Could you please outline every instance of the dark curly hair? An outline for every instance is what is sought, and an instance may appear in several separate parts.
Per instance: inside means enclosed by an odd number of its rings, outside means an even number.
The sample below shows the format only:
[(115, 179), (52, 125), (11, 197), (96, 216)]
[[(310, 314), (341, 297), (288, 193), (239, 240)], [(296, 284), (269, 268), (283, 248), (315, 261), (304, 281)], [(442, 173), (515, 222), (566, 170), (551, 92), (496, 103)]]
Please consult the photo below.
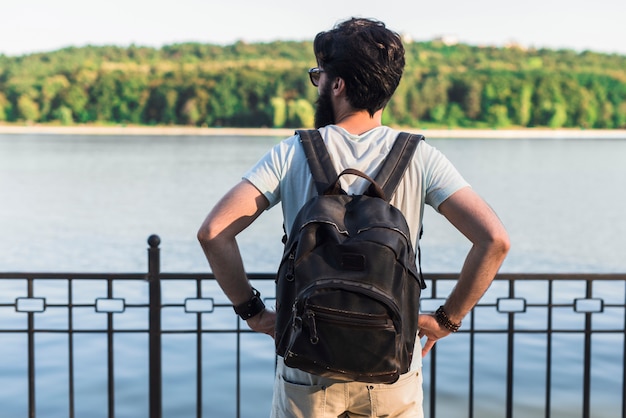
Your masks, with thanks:
[(387, 28), (384, 23), (373, 19), (351, 18), (335, 26), (332, 30), (318, 33), (315, 38), (313, 46), (318, 65), (322, 67), (330, 78), (341, 77), (346, 84), (348, 102), (355, 108), (367, 110), (370, 115), (383, 108), (396, 90), (402, 76), (405, 64), (404, 49), (400, 36)]

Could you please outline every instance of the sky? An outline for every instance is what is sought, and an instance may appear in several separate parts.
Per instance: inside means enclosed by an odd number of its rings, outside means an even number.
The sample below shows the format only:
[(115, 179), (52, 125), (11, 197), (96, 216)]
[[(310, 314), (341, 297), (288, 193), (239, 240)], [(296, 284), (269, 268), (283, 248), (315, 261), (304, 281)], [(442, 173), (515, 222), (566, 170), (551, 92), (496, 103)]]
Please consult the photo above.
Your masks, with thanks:
[(312, 40), (319, 31), (330, 29), (337, 23), (352, 16), (377, 18), (390, 28), (417, 41), (431, 40), (443, 36), (451, 36), (467, 44), (503, 46), (513, 42), (528, 47), (558, 49), (588, 50), (626, 55), (626, 0), (472, 0), (413, 0), (409, 1), (383, 0), (318, 0), (306, 2), (279, 0), (175, 0), (170, 2), (141, 0), (0, 0), (0, 53), (11, 56), (50, 51), (69, 46), (102, 45), (127, 46), (131, 44), (154, 47), (183, 42), (230, 44), (239, 40), (252, 43), (279, 40)]

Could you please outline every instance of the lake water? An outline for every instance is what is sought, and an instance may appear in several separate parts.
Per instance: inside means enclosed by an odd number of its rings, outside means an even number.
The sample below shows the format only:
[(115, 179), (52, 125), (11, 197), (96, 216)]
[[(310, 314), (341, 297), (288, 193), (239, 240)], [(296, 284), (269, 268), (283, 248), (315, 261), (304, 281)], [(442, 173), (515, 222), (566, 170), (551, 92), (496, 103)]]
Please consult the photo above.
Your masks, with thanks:
[[(276, 137), (0, 135), (0, 271), (89, 272), (146, 272), (146, 238), (153, 233), (160, 235), (162, 272), (203, 272), (209, 269), (195, 237), (199, 225), (214, 204), (266, 150), (281, 139)], [(626, 193), (626, 139), (431, 139), (427, 141), (444, 152), (479, 193), (493, 206), (511, 235), (512, 249), (502, 268), (502, 272), (579, 273), (626, 273)], [(195, 358), (193, 336), (170, 336), (164, 339), (164, 417), (192, 417), (195, 403), (194, 375), (186, 359)], [(120, 374), (117, 417), (147, 417), (146, 389), (126, 382), (147, 372), (144, 336), (116, 336), (116, 366)], [(426, 210), (422, 268), (428, 272), (457, 272), (460, 268), (469, 243), (432, 210)], [(282, 253), (280, 209), (267, 211), (239, 240), (247, 270), (251, 272), (274, 272)], [(244, 358), (244, 368), (251, 370), (254, 379), (244, 382), (242, 416), (267, 416), (273, 372), (271, 340), (250, 334), (243, 342), (255, 353)], [(232, 379), (233, 361), (229, 337), (207, 340), (208, 353), (205, 367), (217, 376), (205, 384), (205, 416), (232, 417)], [(99, 381), (82, 374), (80, 365), (103, 359), (104, 337), (76, 336), (86, 348), (77, 365), (77, 416), (105, 417), (106, 404), (96, 389)], [(45, 387), (67, 371), (67, 360), (57, 361), (67, 350), (67, 336), (41, 335), (37, 339), (42, 378), (38, 384)], [(598, 344), (598, 352), (605, 354), (593, 362), (595, 370), (608, 370), (601, 378), (607, 388), (606, 396), (617, 406), (620, 381), (610, 364), (621, 359), (622, 338), (606, 344)], [(0, 385), (8, 387), (22, 369), (9, 367), (24, 349), (25, 339), (19, 335), (0, 335)], [(26, 385), (18, 385), (0, 394), (0, 417), (20, 418), (25, 410), (21, 400), (25, 398)], [(42, 389), (38, 416), (63, 416), (67, 394), (46, 394)], [(497, 346), (504, 343), (503, 337), (484, 338), (480, 347), (491, 352), (484, 357), (499, 358)], [(174, 299), (192, 285), (164, 286), (164, 299)], [(522, 370), (531, 375), (536, 360), (531, 349)], [(568, 403), (567, 394), (571, 380), (558, 381), (563, 402)], [(528, 348), (538, 344), (531, 335), (522, 339)], [(580, 344), (565, 337), (556, 345)], [(521, 398), (533, 399), (532, 388)], [(603, 417), (618, 416), (609, 408)], [(567, 361), (581, 362), (576, 355)], [(483, 383), (487, 394), (492, 388)]]
[[(154, 232), (162, 238), (162, 271), (206, 271), (207, 264), (195, 238), (198, 226), (219, 197), (240, 179), (242, 173), (280, 139), (271, 137), (109, 136), (0, 135), (0, 270), (5, 271), (144, 271), (146, 238)], [(602, 139), (513, 139), (427, 139), (449, 157), (473, 186), (494, 208), (508, 229), (513, 245), (502, 270), (508, 272), (626, 272), (626, 220), (623, 213), (626, 204), (626, 140)], [(422, 245), (425, 254), (423, 264), (426, 271), (458, 271), (468, 244), (431, 209), (425, 213), (425, 233)], [(281, 252), (281, 215), (279, 210), (270, 210), (242, 236), (241, 244), (248, 271), (274, 272)]]

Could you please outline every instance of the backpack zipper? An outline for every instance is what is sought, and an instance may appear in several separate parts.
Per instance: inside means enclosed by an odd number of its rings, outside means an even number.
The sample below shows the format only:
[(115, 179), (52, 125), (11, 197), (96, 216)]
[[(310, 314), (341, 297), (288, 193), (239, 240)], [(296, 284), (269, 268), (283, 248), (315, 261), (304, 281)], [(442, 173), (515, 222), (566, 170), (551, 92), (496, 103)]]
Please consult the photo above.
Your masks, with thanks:
[(307, 324), (310, 331), (310, 339), (311, 344), (317, 344), (319, 341), (316, 318), (324, 322), (355, 327), (382, 329), (395, 329), (393, 322), (384, 315), (378, 315), (376, 316), (351, 312), (343, 311), (313, 305), (303, 311), (302, 322)]
[(310, 312), (311, 315), (316, 316), (328, 322), (333, 322), (339, 324), (348, 324), (360, 327), (374, 327), (378, 328), (393, 327), (393, 322), (385, 315), (372, 315), (355, 312), (339, 310), (313, 305), (312, 304), (304, 313)]
[(395, 300), (389, 297), (382, 291), (370, 285), (362, 285), (357, 282), (353, 284), (347, 283), (343, 280), (331, 279), (321, 279), (311, 284), (301, 291), (300, 294), (305, 295), (301, 300), (301, 302), (308, 299), (315, 289), (317, 287), (333, 288), (351, 291), (357, 291), (365, 294), (391, 308), (394, 317), (400, 318), (401, 316), (399, 307)]
[(295, 249), (289, 253), (289, 254), (287, 262), (287, 272), (285, 276), (286, 280), (291, 282), (294, 281), (295, 276), (294, 272), (295, 260)]

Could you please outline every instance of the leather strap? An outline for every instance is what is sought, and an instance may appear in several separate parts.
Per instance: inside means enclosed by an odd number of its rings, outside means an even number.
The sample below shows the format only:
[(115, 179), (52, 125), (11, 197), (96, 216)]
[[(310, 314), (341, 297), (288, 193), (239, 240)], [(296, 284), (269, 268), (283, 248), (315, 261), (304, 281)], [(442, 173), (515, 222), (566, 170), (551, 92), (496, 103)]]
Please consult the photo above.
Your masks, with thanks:
[(259, 291), (253, 287), (252, 290), (253, 293), (251, 297), (248, 301), (236, 306), (233, 306), (235, 313), (240, 316), (243, 320), (247, 320), (261, 313), (265, 308), (265, 303), (261, 300)]
[(382, 166), (374, 179), (377, 184), (383, 189), (387, 201), (389, 201), (395, 192), (409, 164), (420, 141), (424, 139), (423, 135), (410, 134), (406, 132), (400, 132), (394, 143), (392, 148), (383, 163)]
[(305, 153), (309, 167), (312, 173), (318, 195), (323, 195), (335, 182), (337, 178), (337, 173), (333, 165), (330, 155), (318, 130), (297, 130), (296, 132), (300, 137)]

